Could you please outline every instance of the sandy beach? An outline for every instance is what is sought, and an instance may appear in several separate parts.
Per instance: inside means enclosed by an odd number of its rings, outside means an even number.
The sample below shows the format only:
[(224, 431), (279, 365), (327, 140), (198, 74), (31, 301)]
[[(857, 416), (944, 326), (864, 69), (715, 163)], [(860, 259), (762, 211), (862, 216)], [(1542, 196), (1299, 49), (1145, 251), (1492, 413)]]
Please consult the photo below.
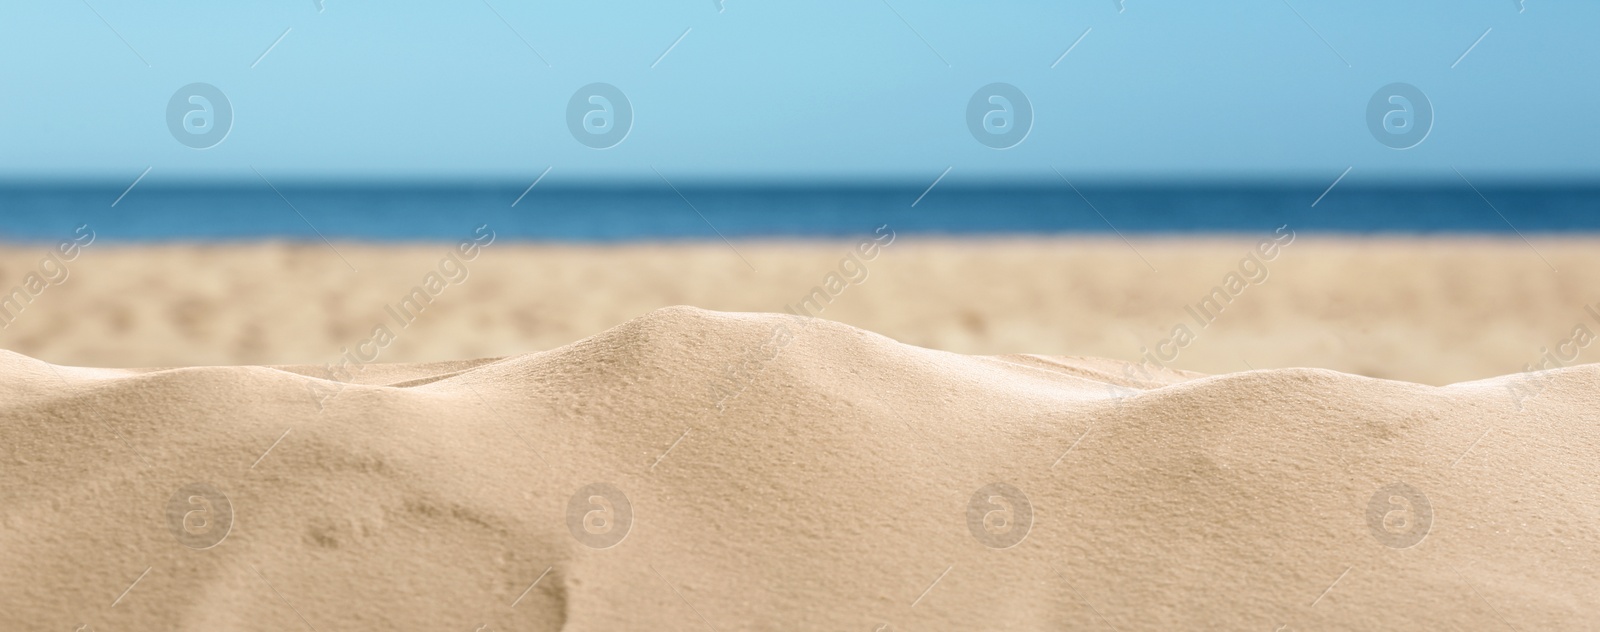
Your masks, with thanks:
[(1600, 497), (1592, 486), (1597, 372), (1588, 349), (1600, 310), (1591, 240), (1345, 240), (1277, 234), (1196, 240), (925, 240), (882, 231), (856, 241), (583, 247), (500, 243), (485, 231), (456, 244), (112, 246), (90, 238), (5, 248), (0, 273), (7, 282), (0, 374), (5, 474), (1, 627), (19, 629), (863, 629), (1497, 629), (1580, 629), (1600, 615)]
[(1201, 239), (938, 240), (882, 230), (851, 241), (565, 246), (507, 243), (486, 229), (452, 245), (281, 244), (114, 246), (84, 232), (59, 244), (7, 246), (1, 253), (0, 460), (4, 467), (0, 629), (458, 629), (462, 630), (773, 629), (1583, 629), (1600, 614), (1600, 494), (1593, 485), (1598, 370), (1589, 345), (1600, 322), (1600, 251), (1592, 240), (1306, 238), (1289, 232)]
[[(94, 241), (69, 263), (61, 283), (48, 285), (0, 330), (0, 347), (57, 364), (110, 367), (336, 363), (386, 325), (395, 336), (371, 362), (426, 362), (512, 355), (549, 350), (594, 335), (658, 308), (682, 304), (729, 312), (787, 312), (833, 282), (838, 290), (816, 314), (913, 345), (967, 354), (1027, 353), (1100, 357), (1213, 374), (1272, 368), (1308, 367), (1434, 385), (1489, 378), (1544, 366), (1593, 362), (1596, 350), (1570, 344), (1577, 326), (1600, 332), (1593, 307), (1600, 303), (1600, 249), (1593, 239), (1387, 238), (1342, 239), (1296, 236), (1269, 260), (1251, 253), (1273, 233), (1228, 238), (947, 240), (897, 234), (870, 259), (849, 260), (857, 241), (695, 243), (595, 246), (488, 243), (472, 261), (446, 262), (454, 245), (262, 244), (121, 246)], [(0, 291), (20, 286), (54, 244), (0, 247)], [(431, 273), (443, 279), (425, 308), (397, 321), (394, 314)], [(1201, 305), (1232, 276), (1245, 280), (1220, 312)], [(1177, 325), (1193, 334), (1182, 348), (1171, 342)]]
[[(980, 357), (919, 348), (829, 320), (668, 308), (557, 349), (487, 361), (369, 365), (319, 406), (322, 367), (226, 367), (161, 370), (79, 369), (0, 352), (5, 485), (0, 627), (11, 629), (452, 629), (467, 630), (772, 629), (1501, 629), (1585, 629), (1600, 612), (1600, 492), (1595, 487), (1595, 365), (1542, 373), (1537, 397), (1516, 401), (1511, 376), (1439, 388), (1305, 368), (1210, 376), (1162, 369), (1135, 383), (1122, 379), (1118, 361), (1024, 355)], [(766, 348), (739, 394), (719, 407), (707, 397), (733, 360)]]
[(695, 2), (691, 3), (372, 3), (323, 1), (177, 4), (91, 0), (11, 3), (0, 9), (7, 92), (0, 109), (0, 632), (677, 631), (1600, 631), (1600, 128), (1588, 61), (1600, 57), (1600, 3), (1506, 2), (1382, 7), (1285, 1), (1247, 11), (1204, 3)]

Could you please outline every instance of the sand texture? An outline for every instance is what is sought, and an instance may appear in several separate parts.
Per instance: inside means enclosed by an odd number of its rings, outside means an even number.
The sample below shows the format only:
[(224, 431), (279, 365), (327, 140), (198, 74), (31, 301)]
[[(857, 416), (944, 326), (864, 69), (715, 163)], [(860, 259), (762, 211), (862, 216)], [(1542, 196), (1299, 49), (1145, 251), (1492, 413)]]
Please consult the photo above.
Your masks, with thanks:
[(487, 361), (365, 365), (342, 387), (314, 377), (323, 367), (235, 367), (150, 370), (71, 368), (0, 352), (0, 512), (0, 629), (15, 630), (1001, 630), (1422, 630), (1585, 630), (1600, 619), (1599, 366), (1435, 387), (1305, 368), (1212, 375), (1163, 370), (1129, 383), (1116, 361), (1023, 355), (980, 357), (920, 348), (828, 320), (668, 308), (557, 349)]
[[(1257, 235), (1197, 239), (1085, 238), (953, 241), (903, 233), (843, 274), (848, 281), (819, 315), (922, 347), (972, 354), (1029, 353), (1104, 357), (1136, 362), (1169, 338), (1175, 325), (1189, 326), (1195, 338), (1166, 366), (1214, 374), (1271, 368), (1314, 367), (1438, 386), (1516, 373), (1568, 338), (1578, 324), (1600, 332), (1600, 323), (1585, 308), (1600, 303), (1600, 239), (1446, 239), (1296, 237), (1203, 329), (1187, 311), (1225, 281), (1272, 230)], [(417, 287), (451, 249), (449, 243), (387, 246), (335, 243), (337, 253), (321, 243), (122, 246), (103, 233), (71, 263), (69, 278), (45, 290), (0, 333), (0, 348), (59, 364), (113, 367), (328, 363), (367, 338), (377, 323), (396, 328), (396, 341), (383, 349), (378, 362), (425, 362), (545, 351), (594, 335), (657, 308), (684, 304), (722, 311), (783, 312), (839, 272), (853, 241), (793, 243), (714, 243), (596, 246), (521, 244), (496, 239), (402, 332), (387, 311)], [(0, 245), (0, 291), (17, 286), (45, 254), (44, 245)], [(1582, 349), (1576, 363), (1600, 360), (1600, 347)], [(864, 225), (861, 237), (875, 236), (873, 225)]]

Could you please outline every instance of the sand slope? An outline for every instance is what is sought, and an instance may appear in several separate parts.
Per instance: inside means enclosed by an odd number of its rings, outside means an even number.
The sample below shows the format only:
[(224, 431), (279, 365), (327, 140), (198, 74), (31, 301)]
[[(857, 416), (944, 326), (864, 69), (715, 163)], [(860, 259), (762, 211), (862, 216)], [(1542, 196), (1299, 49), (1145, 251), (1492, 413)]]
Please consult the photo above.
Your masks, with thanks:
[(1518, 376), (1439, 388), (1299, 368), (1213, 376), (1162, 372), (1153, 383), (1120, 384), (1119, 362), (1026, 356), (978, 357), (925, 350), (829, 321), (668, 308), (557, 350), (484, 362), (370, 366), (319, 411), (312, 368), (78, 369), (0, 352), (0, 560), (0, 629), (496, 630), (789, 629), (854, 630), (1007, 629), (1587, 629), (1600, 617), (1599, 367), (1577, 366), (1547, 375), (1538, 396), (1516, 403), (1506, 385)]

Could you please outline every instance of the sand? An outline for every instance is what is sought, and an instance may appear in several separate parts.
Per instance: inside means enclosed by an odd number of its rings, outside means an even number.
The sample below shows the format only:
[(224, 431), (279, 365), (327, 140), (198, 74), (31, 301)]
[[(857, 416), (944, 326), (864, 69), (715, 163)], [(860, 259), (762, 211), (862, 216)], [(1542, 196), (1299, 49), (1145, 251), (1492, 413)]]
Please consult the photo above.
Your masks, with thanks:
[[(1081, 238), (954, 241), (901, 233), (819, 315), (918, 346), (977, 355), (1016, 353), (1094, 356), (1136, 362), (1170, 337), (1175, 324), (1190, 326), (1195, 338), (1166, 366), (1212, 374), (1271, 368), (1314, 367), (1438, 386), (1519, 372), (1570, 337), (1577, 324), (1600, 331), (1586, 307), (1600, 306), (1600, 242), (1594, 239), (1386, 238), (1345, 239), (1299, 235), (1265, 266), (1265, 280), (1248, 286), (1204, 329), (1187, 311), (1226, 279), (1272, 230), (1256, 235), (1195, 239)], [(0, 333), (0, 347), (58, 364), (113, 367), (330, 363), (369, 337), (375, 324), (394, 322), (386, 311), (420, 283), (453, 248), (447, 244), (383, 246), (335, 242), (336, 251), (323, 244), (118, 245), (104, 233), (68, 265), (70, 277), (46, 290)], [(495, 241), (467, 266), (468, 276), (447, 288), (375, 361), (383, 363), (438, 361), (542, 352), (591, 336), (658, 308), (684, 303), (718, 311), (783, 312), (839, 271), (854, 242), (748, 243), (688, 243), (672, 245), (554, 246)], [(0, 245), (0, 292), (18, 285), (49, 249), (45, 244)], [(1580, 349), (1577, 363), (1600, 360), (1600, 349)]]
[[(0, 352), (0, 512), (0, 629), (121, 630), (592, 630), (1341, 629), (1580, 630), (1600, 619), (1600, 488), (1596, 488), (1600, 367), (1589, 365), (1438, 387), (1311, 369), (1257, 370), (1210, 376), (1161, 368), (1129, 382), (1119, 361), (1030, 355), (975, 356), (925, 349), (827, 320), (666, 308), (554, 350), (483, 361), (366, 365), (335, 395), (318, 402), (320, 366), (85, 370)], [(173, 287), (206, 287), (209, 272), (198, 269)]]

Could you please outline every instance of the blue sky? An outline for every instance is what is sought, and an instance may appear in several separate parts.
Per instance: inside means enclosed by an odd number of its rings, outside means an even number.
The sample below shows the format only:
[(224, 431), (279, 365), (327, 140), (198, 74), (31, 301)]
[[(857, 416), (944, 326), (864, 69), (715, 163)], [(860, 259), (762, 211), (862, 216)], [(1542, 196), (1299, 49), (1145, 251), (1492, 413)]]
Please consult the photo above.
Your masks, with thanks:
[[(777, 2), (693, 0), (663, 2), (363, 1), (249, 0), (230, 2), (10, 1), (0, 6), (0, 179), (81, 178), (128, 180), (150, 166), (150, 181), (253, 178), (251, 167), (281, 179), (406, 178), (529, 180), (549, 167), (551, 179), (653, 179), (652, 168), (685, 180), (855, 178), (930, 179), (951, 167), (950, 182), (1053, 178), (1052, 169), (1117, 178), (1304, 178), (1327, 181), (1351, 166), (1351, 181), (1454, 177), (1451, 167), (1482, 178), (1591, 178), (1600, 174), (1600, 131), (1591, 118), (1600, 108), (1592, 63), (1600, 59), (1600, 5), (1503, 0), (1413, 2), (1258, 0), (1223, 3), (1116, 1), (965, 3), (899, 0)], [(1380, 144), (1367, 129), (1366, 106), (1378, 87), (1396, 82), (1415, 84), (1431, 101), (1436, 121), (1421, 145), (1401, 151)], [(234, 125), (222, 144), (200, 151), (176, 142), (166, 123), (166, 104), (179, 87), (196, 81), (216, 85), (233, 104)], [(965, 123), (967, 103), (977, 88), (999, 81), (1026, 93), (1035, 114), (1027, 139), (1011, 149), (995, 150), (976, 141)], [(621, 144), (600, 151), (578, 143), (566, 125), (566, 105), (577, 88), (597, 81), (616, 85), (635, 112), (632, 129)]]

